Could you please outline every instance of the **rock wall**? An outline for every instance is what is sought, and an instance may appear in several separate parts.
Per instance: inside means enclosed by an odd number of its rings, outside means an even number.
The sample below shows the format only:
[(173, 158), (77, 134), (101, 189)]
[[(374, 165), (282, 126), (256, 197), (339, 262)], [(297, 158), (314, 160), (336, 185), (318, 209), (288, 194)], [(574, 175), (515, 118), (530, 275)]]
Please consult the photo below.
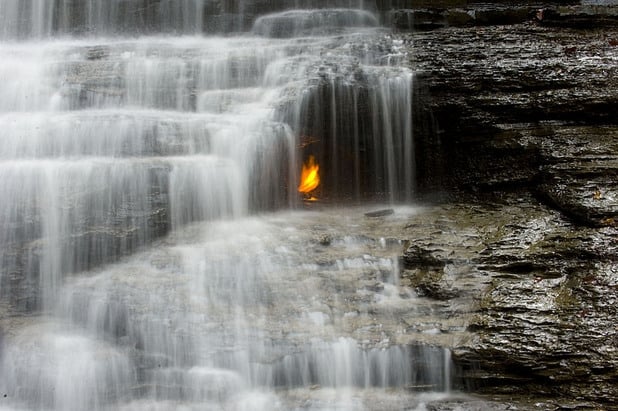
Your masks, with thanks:
[(616, 259), (618, 231), (612, 228), (598, 229), (578, 226), (523, 192), (480, 197), (473, 201), (460, 201), (431, 206), (405, 226), (408, 240), (402, 259), (401, 287), (413, 287), (423, 304), (435, 306), (431, 322), (422, 316), (403, 316), (400, 321), (423, 338), (428, 327), (432, 327), (432, 343), (445, 345), (451, 348), (456, 366), (453, 387), (503, 404), (476, 408), (464, 404), (461, 409), (513, 409), (524, 410), (591, 409), (613, 409), (616, 393), (618, 330), (615, 326), (618, 296)]
[[(537, 401), (519, 409), (559, 409), (571, 407), (586, 409), (615, 409), (618, 368), (615, 355), (618, 350), (616, 260), (618, 205), (618, 118), (615, 114), (618, 103), (618, 6), (610, 2), (583, 2), (575, 5), (517, 2), (395, 10), (390, 19), (409, 48), (423, 91), (420, 103), (433, 115), (433, 122), (417, 143), (433, 149), (431, 169), (419, 168), (420, 184), (428, 193), (441, 192), (456, 203), (441, 208), (434, 221), (411, 223), (410, 246), (404, 254), (404, 281), (413, 285), (420, 294), (454, 307), (464, 294), (474, 301), (466, 336), (454, 344), (454, 358), (459, 367), (460, 383), (471, 392)], [(437, 234), (418, 238), (414, 227), (432, 224)], [(450, 318), (468, 315), (461, 310)]]
[[(598, 7), (540, 8), (521, 24), (443, 28), (439, 30), (420, 32), (405, 37), (414, 50), (413, 64), (420, 72), (419, 76), (426, 89), (426, 96), (436, 121), (436, 134), (429, 139), (440, 142), (445, 180), (452, 191), (474, 192), (509, 187), (533, 187), (539, 195), (570, 216), (590, 225), (613, 225), (618, 210), (614, 205), (618, 187), (612, 182), (617, 160), (614, 141), (616, 120), (614, 112), (618, 102), (618, 20), (614, 19), (617, 6)], [(584, 20), (590, 28), (581, 28)]]

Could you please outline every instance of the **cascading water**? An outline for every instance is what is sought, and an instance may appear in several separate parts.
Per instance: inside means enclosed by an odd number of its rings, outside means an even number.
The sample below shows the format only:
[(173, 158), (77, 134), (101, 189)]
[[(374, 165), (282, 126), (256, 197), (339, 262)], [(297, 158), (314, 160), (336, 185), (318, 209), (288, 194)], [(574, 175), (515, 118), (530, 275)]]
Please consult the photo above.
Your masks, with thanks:
[[(0, 264), (0, 409), (80, 410), (265, 409), (381, 409), (419, 403), (422, 397), (407, 390), (420, 385), (436, 392), (449, 388), (450, 358), (444, 350), (410, 342), (400, 343), (380, 328), (410, 308), (413, 295), (397, 287), (399, 245), (372, 241), (362, 234), (363, 219), (346, 216), (347, 211), (284, 211), (302, 205), (296, 190), (303, 156), (313, 153), (322, 165), (325, 197), (334, 198), (410, 200), (414, 189), (411, 96), (413, 76), (409, 69), (388, 65), (397, 59), (397, 46), (380, 34), (376, 18), (366, 11), (344, 9), (286, 12), (256, 20), (255, 32), (226, 37), (200, 36), (210, 1), (4, 0), (0, 5), (0, 82)], [(139, 28), (182, 35), (117, 36), (134, 23)], [(398, 208), (390, 222), (397, 226), (414, 209)], [(387, 48), (390, 53), (371, 48), (367, 37)]]

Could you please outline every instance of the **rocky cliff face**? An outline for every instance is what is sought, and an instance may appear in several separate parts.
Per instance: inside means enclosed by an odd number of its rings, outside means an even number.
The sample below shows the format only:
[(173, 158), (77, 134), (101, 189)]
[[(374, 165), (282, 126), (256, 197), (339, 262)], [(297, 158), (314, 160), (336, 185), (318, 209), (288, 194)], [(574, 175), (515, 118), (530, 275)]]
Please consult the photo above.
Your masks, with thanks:
[(421, 334), (430, 326), (434, 329), (431, 343), (450, 346), (457, 368), (454, 387), (500, 401), (501, 406), (478, 408), (466, 403), (462, 409), (511, 409), (506, 404), (525, 410), (584, 409), (612, 409), (616, 393), (618, 331), (615, 327), (617, 292), (616, 247), (618, 234), (614, 228), (586, 228), (573, 223), (556, 211), (535, 202), (534, 198), (521, 193), (479, 198), (472, 202), (456, 202), (434, 206), (410, 221), (405, 229), (409, 244), (403, 255), (401, 286), (412, 288), (430, 304), (437, 306), (430, 324), (421, 317), (406, 317), (401, 320)]
[[(467, 293), (474, 302), (467, 330), (471, 334), (454, 344), (454, 356), (469, 390), (490, 394), (541, 398), (533, 408), (553, 409), (565, 406), (586, 409), (613, 409), (618, 378), (616, 317), (618, 218), (617, 150), (618, 64), (618, 6), (610, 2), (569, 5), (512, 3), (466, 4), (458, 8), (409, 9), (393, 11), (389, 16), (413, 54), (411, 62), (418, 70), (423, 93), (419, 103), (434, 117), (417, 143), (431, 154), (418, 171), (421, 186), (428, 192), (443, 191), (459, 202), (440, 209), (436, 221), (411, 224), (434, 224), (438, 235), (423, 237), (410, 230), (411, 246), (402, 258), (409, 266), (404, 276), (428, 298), (452, 303)], [(476, 279), (465, 285), (470, 275)]]
[[(421, 71), (431, 111), (438, 122), (435, 137), (442, 144), (443, 172), (450, 187), (455, 190), (469, 191), (521, 185), (534, 186), (542, 196), (571, 216), (591, 225), (612, 225), (616, 211), (611, 204), (617, 190), (609, 177), (615, 168), (615, 109), (617, 102), (618, 20), (614, 20), (615, 6), (600, 8), (547, 8), (538, 10), (523, 23), (512, 25), (453, 27), (418, 33), (406, 38), (413, 45), (415, 66)], [(506, 7), (504, 12), (508, 15), (512, 10)]]

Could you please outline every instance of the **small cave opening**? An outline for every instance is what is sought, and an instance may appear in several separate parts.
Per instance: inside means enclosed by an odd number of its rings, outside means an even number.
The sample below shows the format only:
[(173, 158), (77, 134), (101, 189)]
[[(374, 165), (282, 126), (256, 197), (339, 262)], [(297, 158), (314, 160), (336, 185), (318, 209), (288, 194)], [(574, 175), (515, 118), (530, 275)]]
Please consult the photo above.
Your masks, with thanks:
[[(357, 203), (365, 201), (372, 201), (396, 203), (413, 201), (425, 192), (439, 187), (442, 167), (431, 114), (422, 101), (422, 86), (416, 82), (412, 72), (398, 75), (391, 78), (367, 75), (355, 83), (338, 79), (323, 82), (308, 89), (296, 110), (295, 124), (299, 137), (299, 159), (301, 164), (312, 157), (319, 166), (320, 184), (311, 197), (316, 197), (325, 201), (340, 203)], [(299, 164), (298, 173), (302, 170)]]

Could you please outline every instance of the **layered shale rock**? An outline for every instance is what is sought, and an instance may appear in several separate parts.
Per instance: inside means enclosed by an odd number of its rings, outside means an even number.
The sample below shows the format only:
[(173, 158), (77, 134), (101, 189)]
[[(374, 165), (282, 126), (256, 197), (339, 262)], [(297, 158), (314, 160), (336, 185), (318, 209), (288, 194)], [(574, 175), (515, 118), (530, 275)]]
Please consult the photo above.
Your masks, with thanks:
[[(536, 397), (538, 401), (530, 408), (555, 409), (563, 407), (611, 409), (616, 396), (618, 336), (616, 327), (617, 181), (618, 160), (615, 109), (618, 105), (618, 34), (615, 17), (617, 6), (608, 1), (571, 4), (508, 2), (427, 9), (392, 11), (393, 24), (401, 30), (424, 29), (410, 34), (401, 34), (411, 53), (423, 94), (420, 100), (435, 121), (416, 145), (434, 148), (431, 173), (419, 166), (419, 186), (428, 190), (445, 189), (449, 197), (467, 201), (450, 206), (434, 222), (432, 236), (422, 237), (410, 231), (410, 246), (403, 254), (402, 282), (415, 287), (421, 296), (453, 306), (462, 304), (462, 296), (475, 300), (467, 330), (473, 337), (454, 344), (454, 359), (468, 390), (493, 395)], [(484, 22), (475, 18), (488, 10), (498, 13)], [(412, 222), (411, 231), (428, 223)], [(455, 290), (456, 294), (440, 292)]]
[[(618, 90), (618, 49), (615, 44), (618, 33), (615, 28), (605, 26), (588, 29), (547, 26), (533, 16), (524, 24), (462, 28), (448, 28), (406, 36), (414, 51), (413, 63), (420, 70), (419, 79), (424, 85), (426, 98), (436, 121), (434, 141), (440, 141), (444, 178), (452, 189), (463, 191), (493, 190), (497, 187), (536, 186), (543, 196), (566, 213), (592, 225), (611, 224), (616, 212), (604, 201), (610, 201), (616, 189), (615, 180), (610, 177), (615, 171), (616, 158), (613, 140)], [(616, 7), (606, 6), (602, 15), (612, 14)]]
[[(618, 331), (615, 325), (618, 292), (616, 263), (618, 232), (613, 226), (601, 229), (578, 226), (529, 196), (502, 193), (500, 199), (496, 196), (479, 198), (476, 203), (455, 203), (432, 207), (410, 221), (404, 231), (408, 239), (404, 247), (400, 285), (411, 288), (434, 309), (432, 340), (451, 347), (456, 368), (454, 386), (470, 392), (511, 399), (521, 409), (562, 409), (572, 407), (587, 409), (610, 407), (616, 394)], [(401, 320), (420, 333), (428, 332), (425, 316), (407, 317)]]

